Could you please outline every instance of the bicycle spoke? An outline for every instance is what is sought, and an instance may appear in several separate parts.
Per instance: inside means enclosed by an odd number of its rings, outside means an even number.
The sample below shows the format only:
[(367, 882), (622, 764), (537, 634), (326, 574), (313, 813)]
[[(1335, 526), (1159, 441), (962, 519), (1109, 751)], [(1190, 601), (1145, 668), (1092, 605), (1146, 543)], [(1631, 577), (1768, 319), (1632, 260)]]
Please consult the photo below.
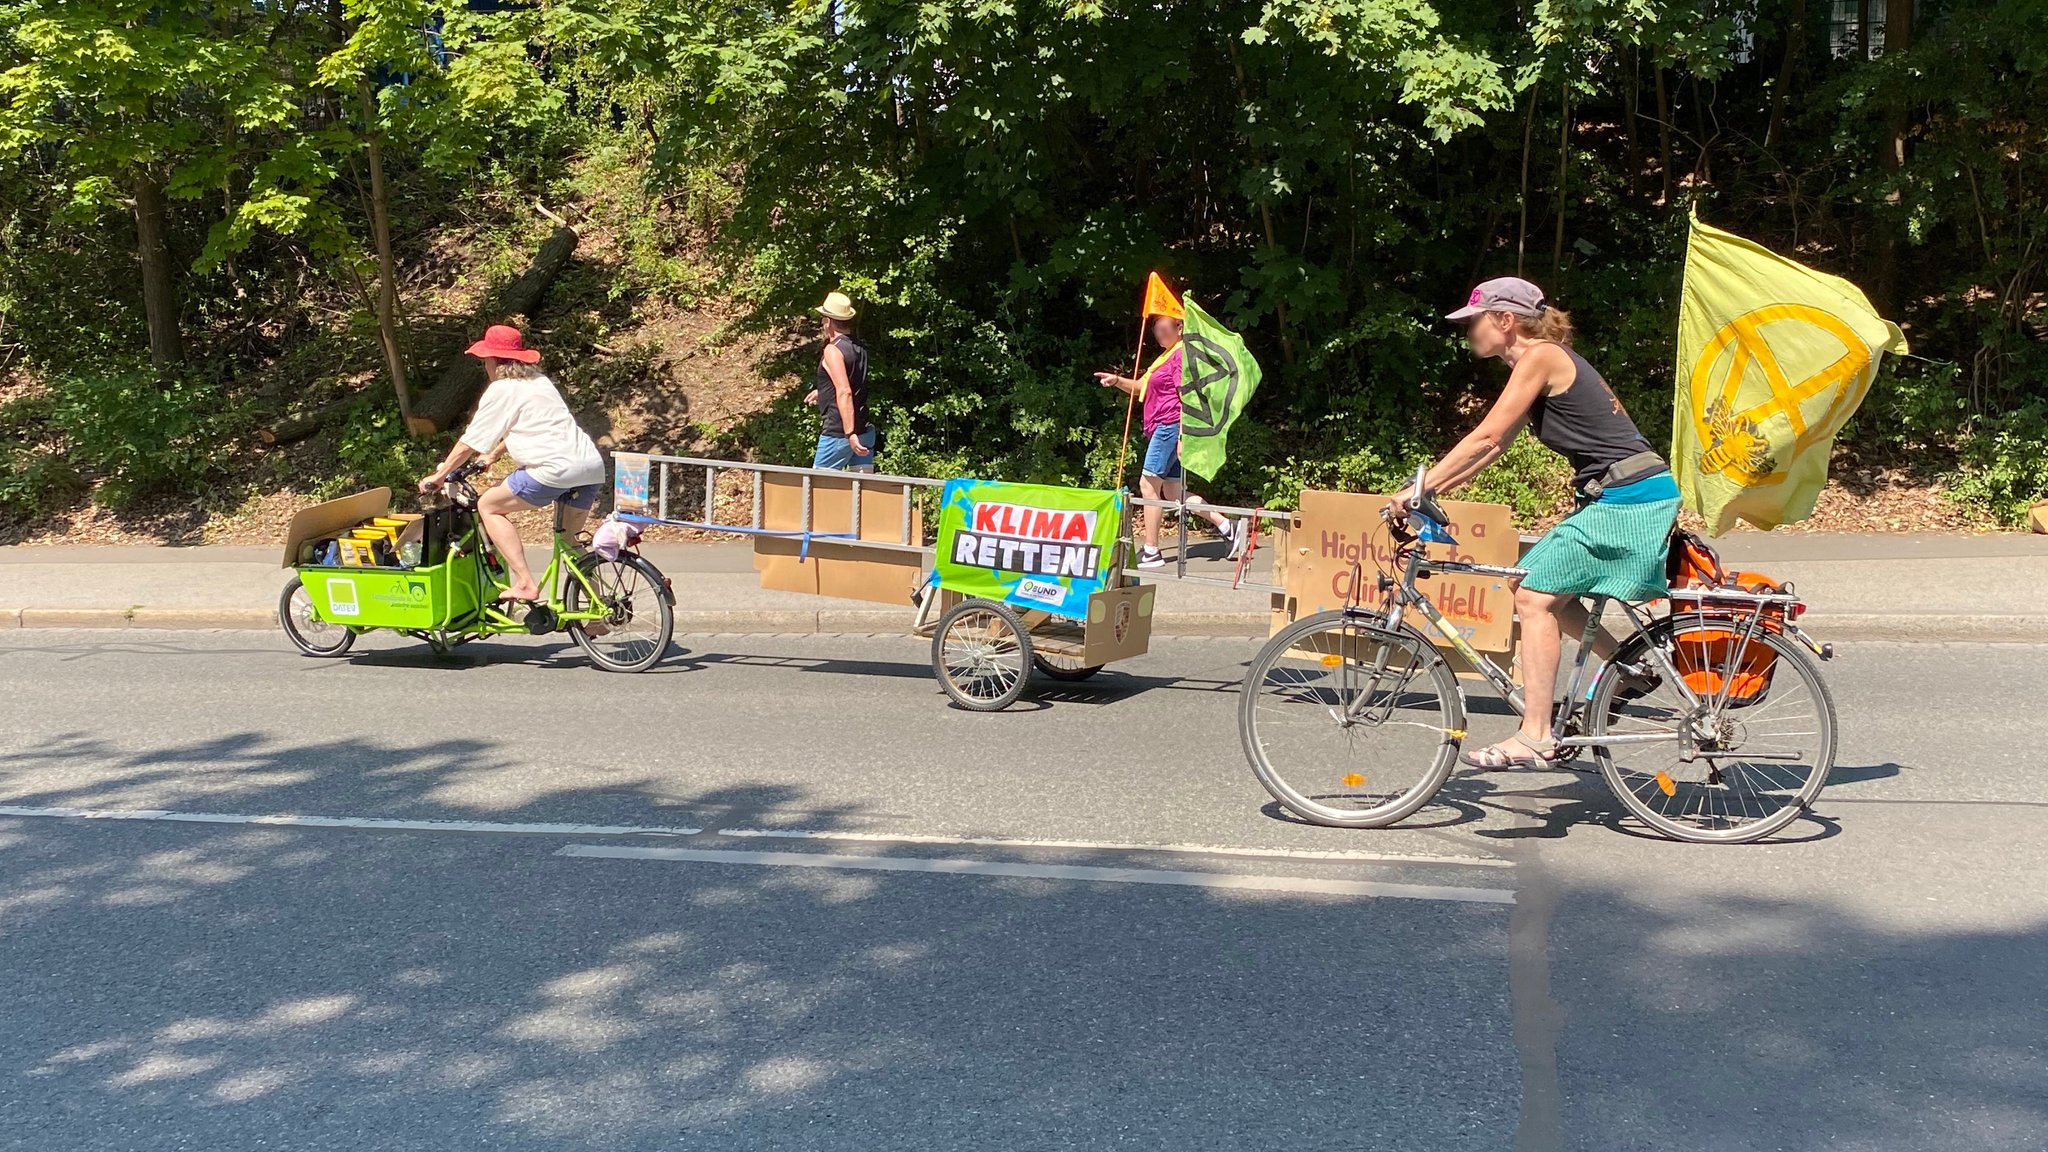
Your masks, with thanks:
[(1685, 839), (1744, 840), (1765, 835), (1793, 819), (1822, 786), (1833, 758), (1833, 711), (1816, 671), (1779, 636), (1760, 631), (1743, 644), (1726, 638), (1742, 634), (1715, 620), (1685, 621), (1672, 630), (1680, 669), (1690, 680), (1699, 704), (1688, 706), (1683, 693), (1662, 679), (1639, 700), (1615, 702), (1613, 685), (1603, 686), (1595, 711), (1596, 735), (1624, 737), (1667, 732), (1672, 739), (1658, 744), (1616, 743), (1596, 746), (1595, 754), (1618, 798), (1659, 831)]
[(1240, 711), (1248, 753), (1269, 792), (1295, 812), (1317, 822), (1362, 826), (1393, 822), (1427, 801), (1446, 773), (1458, 739), (1462, 738), (1448, 671), (1425, 644), (1407, 635), (1380, 631), (1349, 619), (1309, 620), (1278, 636), (1252, 665)]

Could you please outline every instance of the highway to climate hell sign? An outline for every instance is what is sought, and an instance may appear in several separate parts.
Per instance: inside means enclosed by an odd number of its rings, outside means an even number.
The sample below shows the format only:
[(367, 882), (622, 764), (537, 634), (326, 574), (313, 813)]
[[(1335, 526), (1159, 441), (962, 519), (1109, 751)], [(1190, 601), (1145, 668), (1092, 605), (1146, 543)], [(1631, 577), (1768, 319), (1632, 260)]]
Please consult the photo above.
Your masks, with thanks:
[[(1273, 631), (1299, 617), (1342, 607), (1353, 595), (1353, 578), (1363, 581), (1358, 597), (1366, 604), (1378, 604), (1377, 579), (1381, 572), (1393, 574), (1392, 541), (1381, 520), (1381, 511), (1390, 501), (1390, 496), (1305, 490), (1279, 560), (1276, 581), (1284, 592), (1276, 598)], [(1513, 643), (1513, 588), (1500, 578), (1459, 575), (1435, 577), (1417, 584), (1478, 651), (1506, 653)], [(1430, 559), (1513, 566), (1519, 558), (1519, 540), (1507, 505), (1440, 500), (1458, 546), (1431, 545)], [(1433, 631), (1417, 614), (1415, 622), (1426, 636)]]

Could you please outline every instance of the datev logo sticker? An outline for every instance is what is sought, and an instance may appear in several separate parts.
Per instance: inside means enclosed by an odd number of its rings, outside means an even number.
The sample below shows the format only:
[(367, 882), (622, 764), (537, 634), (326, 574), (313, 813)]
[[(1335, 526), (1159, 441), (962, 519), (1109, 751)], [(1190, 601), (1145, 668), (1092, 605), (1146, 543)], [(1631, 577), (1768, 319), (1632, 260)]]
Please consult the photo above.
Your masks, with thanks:
[(354, 580), (347, 578), (337, 578), (328, 580), (326, 587), (330, 614), (337, 617), (356, 617), (361, 614)]

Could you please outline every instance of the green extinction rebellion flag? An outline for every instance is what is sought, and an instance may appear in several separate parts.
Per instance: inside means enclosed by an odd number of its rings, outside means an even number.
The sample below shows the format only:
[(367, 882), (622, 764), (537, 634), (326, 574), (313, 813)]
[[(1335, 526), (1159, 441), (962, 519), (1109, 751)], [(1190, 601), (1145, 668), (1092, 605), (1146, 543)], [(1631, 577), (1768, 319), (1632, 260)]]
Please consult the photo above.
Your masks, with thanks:
[(1261, 371), (1240, 337), (1221, 326), (1189, 297), (1184, 295), (1183, 378), (1181, 389), (1182, 423), (1180, 458), (1185, 469), (1211, 481), (1225, 462), (1227, 432), (1261, 381)]
[(1016, 608), (1048, 612), (1072, 619), (1086, 619), (1090, 595), (1107, 588), (1115, 575), (1115, 556), (1124, 506), (1121, 492), (952, 478), (943, 486), (934, 569), (938, 587), (967, 596), (1004, 602)]

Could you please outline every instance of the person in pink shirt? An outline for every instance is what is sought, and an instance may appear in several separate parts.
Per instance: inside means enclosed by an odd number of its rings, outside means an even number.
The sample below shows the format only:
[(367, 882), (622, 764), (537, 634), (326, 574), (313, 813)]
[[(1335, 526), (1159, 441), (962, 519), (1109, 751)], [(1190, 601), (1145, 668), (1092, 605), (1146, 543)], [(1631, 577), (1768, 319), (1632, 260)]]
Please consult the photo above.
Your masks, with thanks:
[[(1114, 387), (1138, 397), (1142, 407), (1142, 434), (1146, 445), (1140, 483), (1142, 498), (1171, 501), (1180, 499), (1184, 490), (1184, 474), (1179, 456), (1181, 425), (1180, 389), (1183, 371), (1182, 320), (1161, 314), (1152, 320), (1153, 339), (1168, 349), (1137, 380), (1106, 372), (1095, 373), (1102, 387)], [(1138, 567), (1155, 568), (1165, 565), (1158, 543), (1162, 509), (1144, 507)], [(1214, 512), (1203, 511), (1199, 514), (1232, 544), (1233, 559), (1242, 549), (1246, 526)], [(1201, 498), (1189, 495), (1189, 504), (1199, 503)]]

